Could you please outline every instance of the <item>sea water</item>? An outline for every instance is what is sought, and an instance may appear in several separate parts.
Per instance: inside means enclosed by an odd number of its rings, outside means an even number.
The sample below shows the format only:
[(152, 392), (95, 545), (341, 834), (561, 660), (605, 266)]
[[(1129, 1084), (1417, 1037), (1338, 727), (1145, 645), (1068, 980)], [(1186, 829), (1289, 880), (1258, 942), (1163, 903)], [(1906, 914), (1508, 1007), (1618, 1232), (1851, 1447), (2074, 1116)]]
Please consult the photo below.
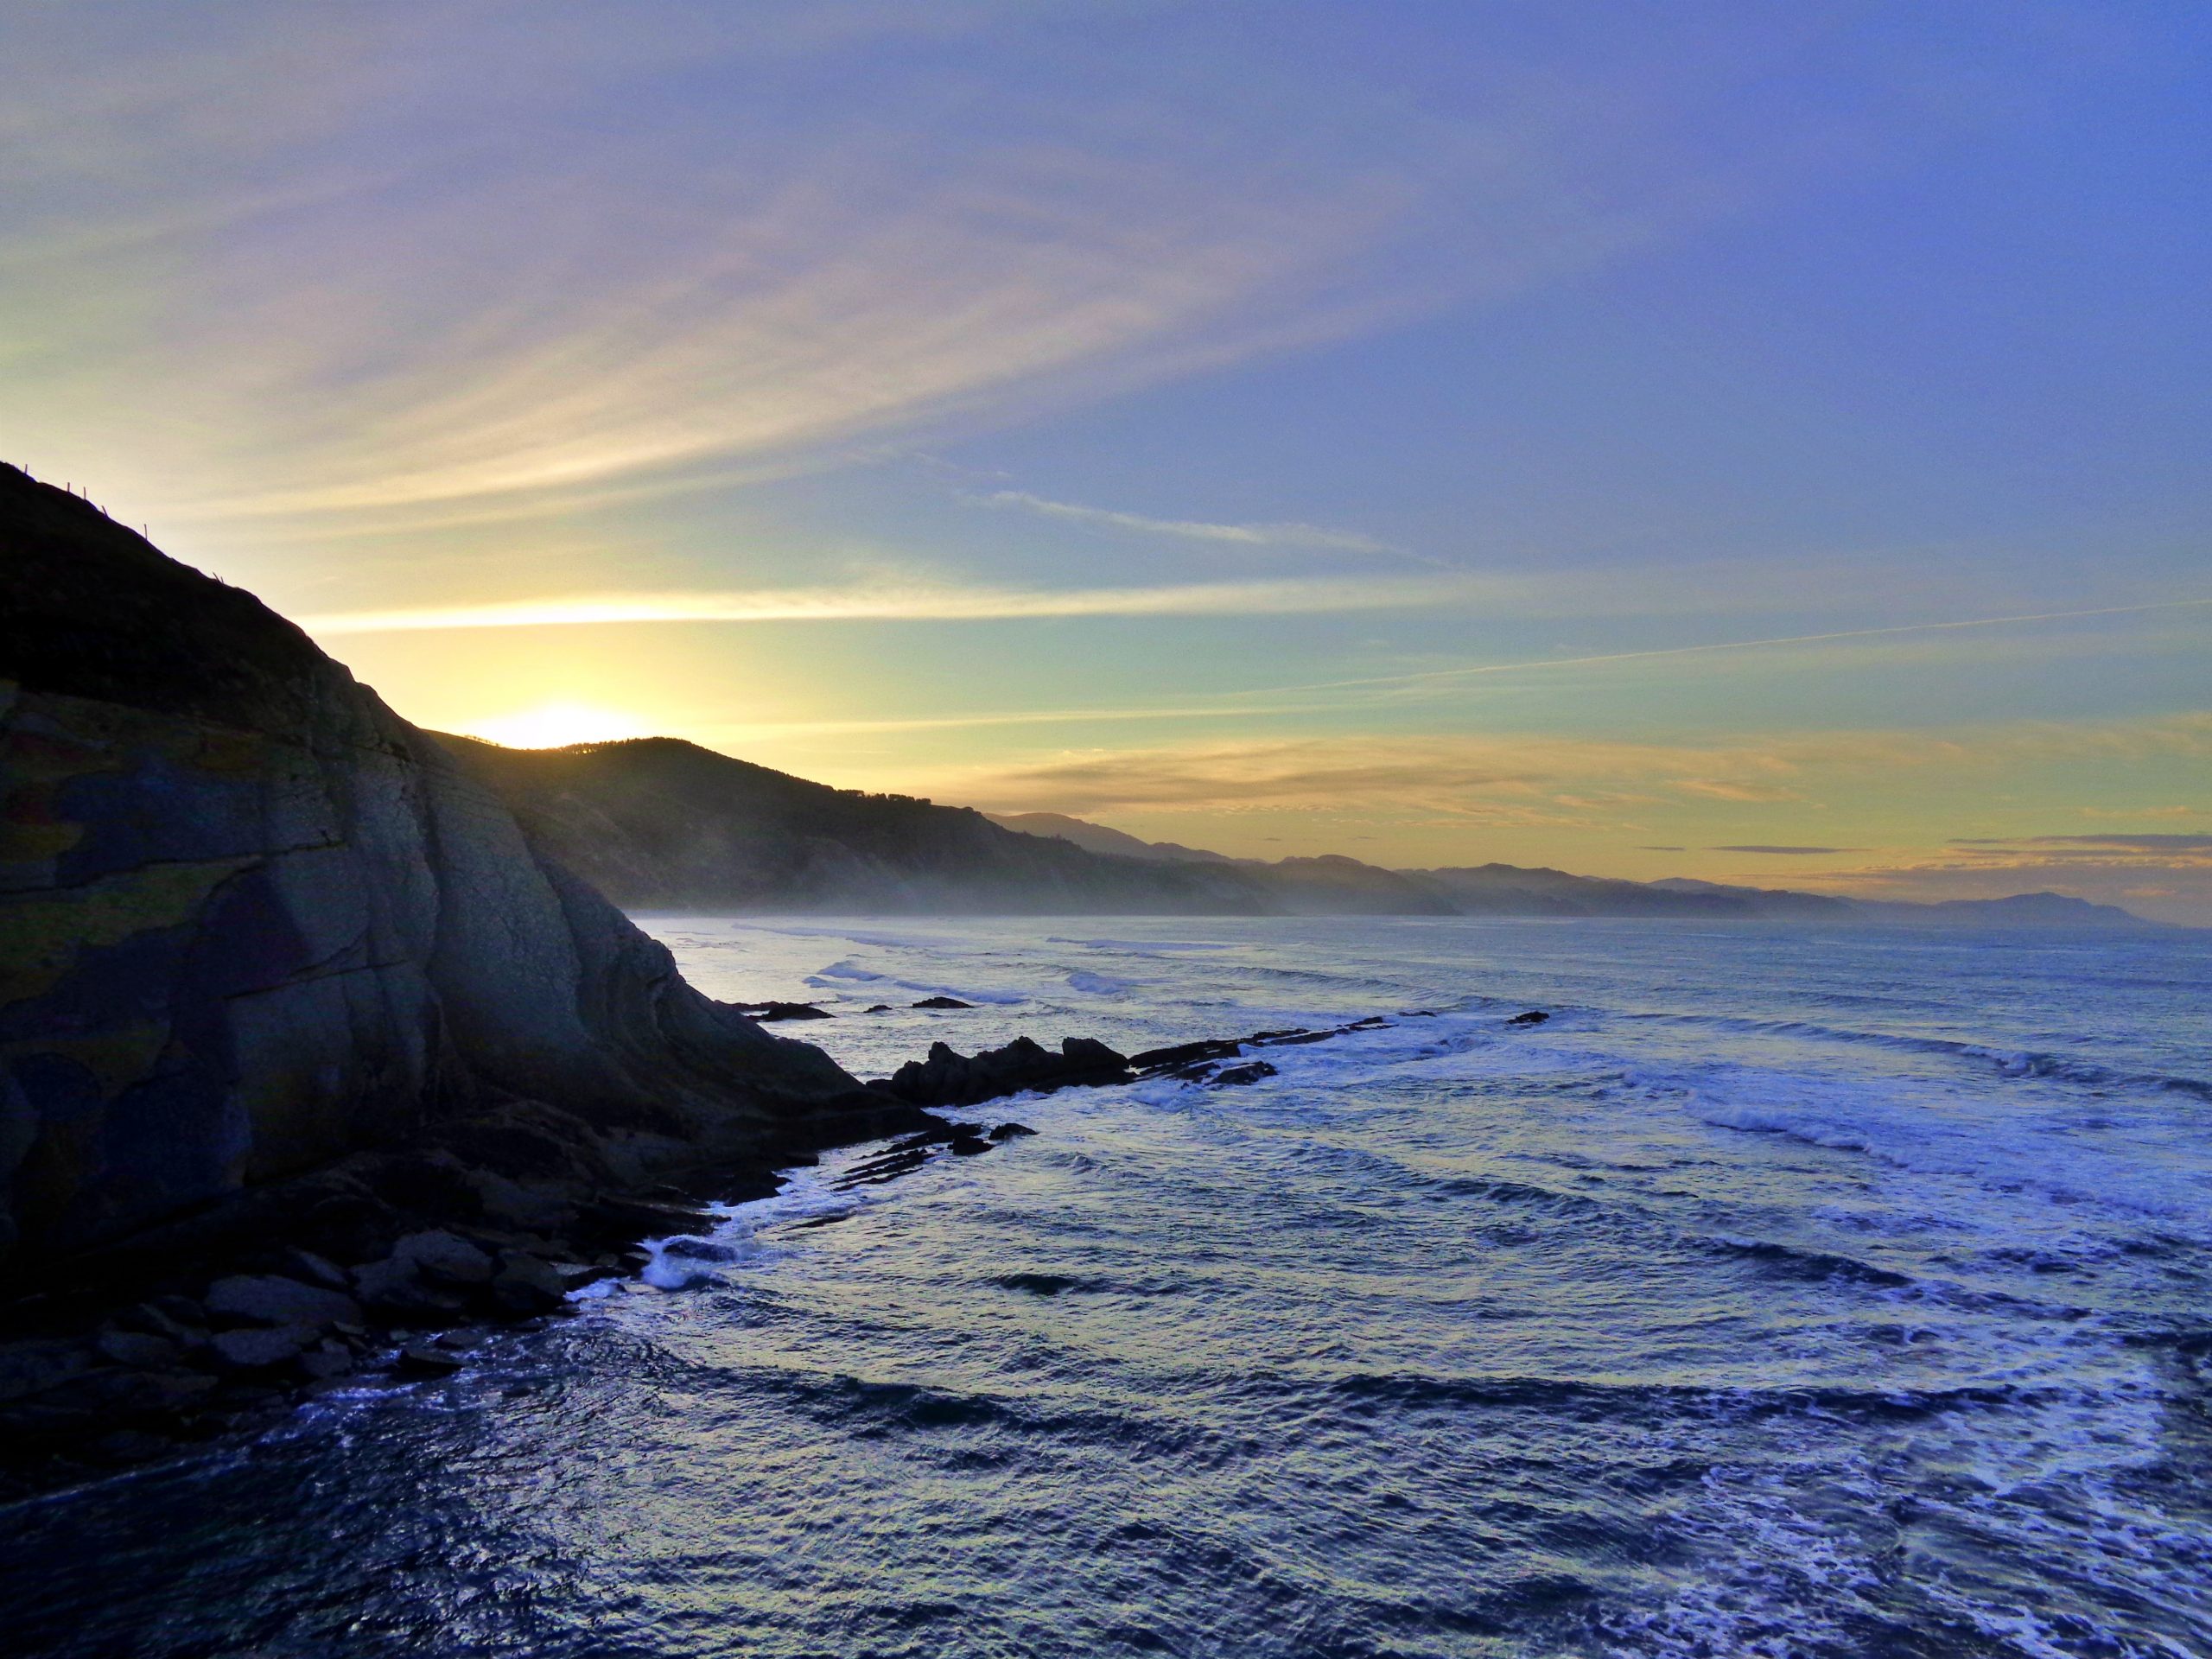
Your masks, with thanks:
[[(0, 1511), (0, 1650), (29, 1654), (557, 1656), (2207, 1655), (2212, 1640), (2212, 937), (1435, 920), (836, 921), (651, 918), (694, 982), (728, 999), (815, 999), (836, 1018), (786, 1026), (868, 1077), (927, 1048), (1091, 1034), (1123, 1049), (1383, 1014), (1389, 1025), (1267, 1054), (1277, 1074), (1230, 1089), (1163, 1080), (994, 1103), (960, 1116), (1038, 1132), (875, 1185), (845, 1182), (868, 1149), (834, 1155), (541, 1332), (499, 1338), (454, 1380), (338, 1394), (267, 1437)], [(975, 1007), (914, 1011), (938, 993)]]

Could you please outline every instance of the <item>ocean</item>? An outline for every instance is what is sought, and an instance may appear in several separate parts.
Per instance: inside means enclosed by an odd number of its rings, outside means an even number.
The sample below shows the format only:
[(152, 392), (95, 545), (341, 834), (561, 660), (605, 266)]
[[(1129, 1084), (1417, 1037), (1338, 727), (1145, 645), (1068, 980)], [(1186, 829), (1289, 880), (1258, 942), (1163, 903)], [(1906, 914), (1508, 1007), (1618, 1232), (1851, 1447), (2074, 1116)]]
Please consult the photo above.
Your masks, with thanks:
[[(851, 1183), (871, 1149), (838, 1153), (545, 1332), (496, 1338), (453, 1380), (337, 1393), (264, 1438), (0, 1511), (0, 1649), (23, 1656), (2212, 1656), (2212, 933), (2022, 933), (1457, 919), (841, 920), (658, 917), (647, 923), (711, 995), (821, 1001), (836, 1019), (784, 1027), (868, 1077), (927, 1048), (1088, 1034), (1123, 1049), (1384, 1015), (1373, 1029), (1266, 1052), (1276, 1074), (1234, 1088), (1162, 1081), (992, 1103), (958, 1116), (1037, 1131), (880, 1184)], [(908, 1006), (938, 993), (976, 1005), (938, 1013)]]

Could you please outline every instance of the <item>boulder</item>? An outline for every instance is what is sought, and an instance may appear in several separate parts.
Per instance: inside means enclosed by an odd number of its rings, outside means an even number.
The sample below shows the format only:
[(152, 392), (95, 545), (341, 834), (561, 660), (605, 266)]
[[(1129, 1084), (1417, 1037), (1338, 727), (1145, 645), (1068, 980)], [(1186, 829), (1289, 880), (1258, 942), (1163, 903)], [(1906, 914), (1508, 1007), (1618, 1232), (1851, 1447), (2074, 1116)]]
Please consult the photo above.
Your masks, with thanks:
[(396, 1369), (401, 1375), (419, 1377), (438, 1377), (449, 1376), (462, 1369), (465, 1362), (460, 1355), (429, 1343), (411, 1343), (402, 1348), (396, 1360)]
[(493, 1296), (503, 1308), (520, 1315), (553, 1312), (564, 1305), (567, 1289), (561, 1274), (543, 1260), (524, 1252), (510, 1251), (503, 1253), (491, 1286)]
[(911, 1007), (915, 1009), (959, 1010), (971, 1009), (975, 1005), (948, 995), (938, 995), (922, 999), (912, 1003)]
[(1164, 1072), (1213, 1061), (1235, 1058), (1242, 1052), (1243, 1042), (1233, 1039), (1205, 1039), (1143, 1052), (1129, 1058), (1128, 1065), (1141, 1074)]
[(1547, 1022), (1550, 1017), (1548, 1013), (1539, 1010), (1530, 1010), (1511, 1017), (1504, 1022), (1508, 1027), (1524, 1027), (1535, 1026)]
[(315, 1205), (306, 1217), (300, 1235), (319, 1252), (340, 1263), (356, 1264), (378, 1258), (404, 1227), (392, 1207), (364, 1192), (336, 1194)]
[(326, 1342), (314, 1350), (302, 1353), (297, 1363), (299, 1370), (313, 1381), (326, 1381), (349, 1374), (354, 1368), (353, 1356), (342, 1345)]
[(566, 1229), (575, 1218), (576, 1206), (564, 1198), (489, 1171), (476, 1172), (476, 1185), (483, 1214), (488, 1222), (534, 1231), (557, 1233)]
[(736, 1248), (707, 1238), (685, 1236), (669, 1239), (661, 1245), (660, 1253), (664, 1258), (724, 1264), (737, 1261), (740, 1253)]
[(250, 1327), (219, 1332), (211, 1338), (210, 1350), (219, 1369), (240, 1374), (264, 1371), (293, 1362), (319, 1335), (312, 1325), (294, 1325), (269, 1327)]
[(289, 1277), (341, 1293), (347, 1288), (348, 1281), (344, 1269), (325, 1257), (306, 1249), (287, 1249), (280, 1255), (279, 1269)]
[(116, 1363), (149, 1370), (164, 1370), (177, 1363), (183, 1355), (181, 1344), (164, 1337), (129, 1330), (111, 1328), (101, 1333), (95, 1344), (99, 1354)]
[(1277, 1074), (1277, 1068), (1268, 1062), (1256, 1060), (1222, 1068), (1205, 1079), (1206, 1086), (1216, 1088), (1250, 1084)]
[(492, 1257), (480, 1248), (450, 1231), (430, 1230), (407, 1235), (394, 1245), (391, 1259), (411, 1264), (419, 1278), (429, 1282), (461, 1287), (489, 1284), (496, 1269)]
[(91, 1366), (92, 1357), (77, 1343), (51, 1339), (16, 1342), (0, 1345), (0, 1402), (42, 1393), (60, 1384)]
[(339, 1323), (358, 1323), (363, 1312), (353, 1298), (339, 1291), (276, 1274), (240, 1274), (220, 1279), (209, 1287), (205, 1301), (209, 1313), (219, 1320), (276, 1326), (300, 1325), (319, 1328)]
[(702, 1213), (696, 1209), (652, 1201), (608, 1195), (599, 1198), (585, 1209), (582, 1218), (589, 1235), (595, 1240), (625, 1243), (645, 1236), (663, 1236), (690, 1232), (702, 1224)]
[[(190, 1349), (205, 1345), (208, 1336), (204, 1307), (187, 1298), (169, 1297), (137, 1305), (117, 1315), (113, 1322), (119, 1328), (162, 1338), (181, 1348)], [(188, 1320), (179, 1319), (162, 1304), (187, 1306), (194, 1316)]]
[(925, 1060), (905, 1064), (882, 1087), (900, 1098), (921, 1106), (965, 1106), (1017, 1092), (1046, 1092), (1061, 1087), (1127, 1082), (1132, 1075), (1125, 1058), (1095, 1039), (1065, 1039), (1058, 1054), (1022, 1036), (1002, 1046), (967, 1058), (942, 1042), (932, 1045)]
[(462, 1299), (453, 1292), (425, 1283), (414, 1260), (394, 1256), (356, 1268), (353, 1277), (355, 1290), (361, 1301), (382, 1313), (435, 1320), (459, 1313), (464, 1306)]

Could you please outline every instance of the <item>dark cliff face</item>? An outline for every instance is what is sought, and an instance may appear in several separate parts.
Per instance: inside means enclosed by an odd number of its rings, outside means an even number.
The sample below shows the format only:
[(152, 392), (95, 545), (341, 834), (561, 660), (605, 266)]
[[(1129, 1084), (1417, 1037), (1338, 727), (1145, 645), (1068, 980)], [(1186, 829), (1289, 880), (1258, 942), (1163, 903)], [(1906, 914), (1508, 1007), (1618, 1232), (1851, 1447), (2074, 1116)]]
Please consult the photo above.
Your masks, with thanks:
[(291, 626), (247, 595), (175, 563), (75, 498), (0, 467), (0, 1257), (29, 1258), (101, 1242), (256, 1184), (410, 1135), (428, 1121), (494, 1099), (541, 1101), (617, 1135), (728, 1138), (855, 1088), (817, 1049), (772, 1036), (683, 983), (668, 954), (586, 884), (541, 855), (498, 799)]

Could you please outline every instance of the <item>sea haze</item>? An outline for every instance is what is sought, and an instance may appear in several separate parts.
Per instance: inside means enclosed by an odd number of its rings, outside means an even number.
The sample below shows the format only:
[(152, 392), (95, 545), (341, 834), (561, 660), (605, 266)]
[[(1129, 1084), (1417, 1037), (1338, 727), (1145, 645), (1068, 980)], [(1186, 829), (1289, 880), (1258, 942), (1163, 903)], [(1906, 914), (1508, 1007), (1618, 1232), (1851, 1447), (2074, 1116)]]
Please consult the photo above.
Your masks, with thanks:
[[(2212, 935), (1895, 931), (1449, 918), (866, 922), (652, 918), (692, 982), (725, 999), (815, 999), (838, 1017), (792, 1027), (866, 1076), (926, 1048), (1094, 1034), (1122, 1048), (1386, 1014), (1389, 1026), (1268, 1053), (1276, 1075), (1218, 1090), (1165, 1080), (996, 1103), (963, 1116), (1039, 1132), (879, 1185), (842, 1186), (868, 1149), (836, 1155), (547, 1332), (499, 1338), (454, 1381), (332, 1396), (262, 1442), (17, 1506), (0, 1583), (12, 1651), (27, 1654), (816, 1655), (2183, 1655), (2212, 1650)], [(977, 1007), (914, 1011), (938, 992)]]

